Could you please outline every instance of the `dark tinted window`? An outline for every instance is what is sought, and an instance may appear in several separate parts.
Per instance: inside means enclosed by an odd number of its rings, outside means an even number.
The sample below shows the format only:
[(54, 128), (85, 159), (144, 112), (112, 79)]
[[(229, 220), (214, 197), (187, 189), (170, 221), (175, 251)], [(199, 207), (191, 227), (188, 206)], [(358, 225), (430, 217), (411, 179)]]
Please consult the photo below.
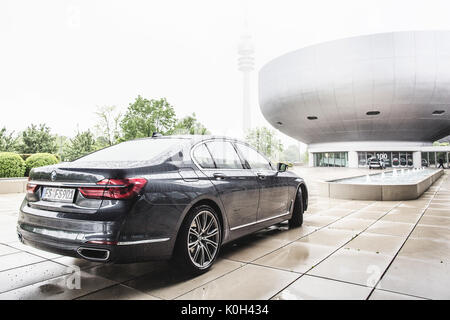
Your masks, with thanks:
[(182, 144), (186, 140), (180, 139), (167, 139), (147, 139), (128, 141), (103, 149), (76, 160), (77, 162), (96, 161), (143, 161), (150, 160), (167, 151), (178, 144)]
[(193, 156), (194, 158), (197, 162), (202, 168), (215, 168), (215, 165), (208, 150), (205, 145), (206, 144), (201, 144), (194, 149)]
[(216, 164), (217, 168), (222, 169), (243, 169), (240, 159), (235, 150), (233, 146), (230, 142), (222, 141), (213, 141), (211, 142), (207, 142), (207, 146)]
[(261, 169), (270, 170), (274, 169), (271, 166), (270, 162), (263, 156), (255, 150), (245, 145), (238, 143), (237, 142), (236, 146), (241, 154), (245, 159), (248, 163), (252, 169)]

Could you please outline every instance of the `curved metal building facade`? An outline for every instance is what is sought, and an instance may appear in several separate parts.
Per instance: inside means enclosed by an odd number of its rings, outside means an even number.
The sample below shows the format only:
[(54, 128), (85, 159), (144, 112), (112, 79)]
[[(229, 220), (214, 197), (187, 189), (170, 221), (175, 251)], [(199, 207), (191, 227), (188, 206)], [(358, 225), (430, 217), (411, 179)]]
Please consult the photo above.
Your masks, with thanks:
[(343, 150), (350, 143), (357, 148), (383, 148), (390, 144), (395, 148), (427, 145), (450, 134), (450, 31), (415, 31), (385, 33), (341, 39), (303, 48), (276, 58), (265, 65), (259, 73), (259, 101), (262, 113), (269, 123), (282, 132), (302, 142), (309, 144), (310, 148), (335, 149)]

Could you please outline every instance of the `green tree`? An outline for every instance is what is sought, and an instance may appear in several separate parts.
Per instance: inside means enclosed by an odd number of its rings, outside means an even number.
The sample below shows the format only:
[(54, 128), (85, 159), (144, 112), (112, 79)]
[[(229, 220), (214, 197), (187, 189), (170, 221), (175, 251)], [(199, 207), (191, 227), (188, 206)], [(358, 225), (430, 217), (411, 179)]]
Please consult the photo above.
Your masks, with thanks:
[(18, 148), (19, 151), (23, 153), (51, 153), (53, 154), (57, 152), (56, 136), (52, 135), (49, 127), (44, 124), (40, 124), (39, 126), (32, 124), (26, 130), (22, 132), (22, 139), (21, 143)]
[(299, 146), (297, 145), (289, 145), (282, 153), (280, 157), (280, 160), (285, 161), (292, 162), (290, 163), (298, 162), (301, 160), (300, 157), (300, 153)]
[(157, 100), (153, 99), (149, 100), (138, 96), (134, 103), (130, 104), (120, 124), (123, 134), (121, 140), (129, 140), (142, 137), (151, 137), (154, 132), (157, 132), (163, 134), (168, 134), (172, 133), (176, 122), (176, 116), (173, 108), (164, 97)]
[(98, 121), (95, 126), (98, 136), (97, 140), (98, 144), (104, 147), (111, 146), (115, 144), (119, 141), (120, 137), (120, 123), (122, 118), (122, 114), (118, 111), (116, 106), (104, 106), (102, 107), (98, 107), (95, 113), (97, 115)]
[(11, 152), (16, 151), (16, 150), (18, 146), (18, 137), (14, 136), (14, 132), (7, 133), (6, 129), (4, 126), (0, 131), (0, 152)]
[(254, 147), (259, 151), (263, 153), (270, 158), (273, 159), (277, 157), (279, 153), (283, 151), (283, 146), (280, 139), (276, 137), (276, 132), (272, 130), (265, 127), (258, 127), (248, 131), (246, 137), (246, 142)]
[(205, 135), (210, 134), (209, 130), (202, 124), (197, 120), (195, 113), (191, 114), (193, 115), (190, 115), (178, 120), (172, 133), (175, 134), (185, 134), (194, 135), (196, 134), (201, 135)]
[(95, 151), (100, 148), (96, 145), (96, 141), (93, 134), (88, 130), (77, 134), (75, 137), (69, 140), (64, 147), (64, 151), (62, 157), (64, 161), (72, 161), (77, 159), (85, 155)]

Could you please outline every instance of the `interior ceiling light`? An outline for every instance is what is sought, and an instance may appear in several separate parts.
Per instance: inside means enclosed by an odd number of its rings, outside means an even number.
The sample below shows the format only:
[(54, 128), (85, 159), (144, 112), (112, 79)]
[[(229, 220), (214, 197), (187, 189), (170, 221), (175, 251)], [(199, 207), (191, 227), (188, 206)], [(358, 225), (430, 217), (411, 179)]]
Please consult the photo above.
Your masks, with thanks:
[(366, 111), (366, 115), (372, 116), (375, 115), (379, 115), (380, 113), (380, 111), (368, 111), (367, 113)]
[(440, 115), (446, 112), (444, 111), (446, 110), (436, 110), (434, 111), (433, 111), (432, 115)]
[(319, 118), (315, 116), (308, 116), (307, 119), (310, 120), (316, 120)]

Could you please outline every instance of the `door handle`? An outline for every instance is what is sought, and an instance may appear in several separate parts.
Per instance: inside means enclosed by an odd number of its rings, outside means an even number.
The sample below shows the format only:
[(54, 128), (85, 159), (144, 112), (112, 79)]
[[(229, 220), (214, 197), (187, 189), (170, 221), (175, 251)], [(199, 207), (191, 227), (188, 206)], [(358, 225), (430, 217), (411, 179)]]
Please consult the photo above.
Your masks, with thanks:
[(218, 180), (222, 180), (226, 178), (226, 175), (222, 173), (215, 173), (213, 174), (214, 178), (216, 178)]
[(264, 180), (266, 179), (266, 175), (262, 173), (258, 172), (257, 175), (259, 179)]

